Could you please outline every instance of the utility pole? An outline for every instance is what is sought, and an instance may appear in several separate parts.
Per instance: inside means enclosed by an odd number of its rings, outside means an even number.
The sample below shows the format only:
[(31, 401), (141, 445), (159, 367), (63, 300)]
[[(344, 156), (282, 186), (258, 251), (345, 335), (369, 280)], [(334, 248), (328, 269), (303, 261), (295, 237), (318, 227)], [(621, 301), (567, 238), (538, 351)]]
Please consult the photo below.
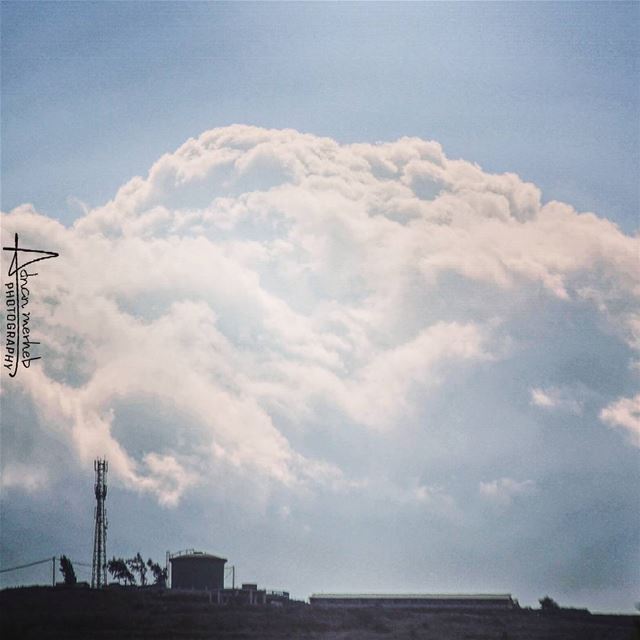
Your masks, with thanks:
[(52, 558), (52, 586), (56, 587), (56, 556), (55, 556), (53, 557)]
[(92, 578), (91, 587), (99, 589), (105, 587), (107, 583), (106, 550), (106, 542), (107, 524), (105, 503), (107, 492), (106, 476), (108, 468), (108, 464), (106, 459), (98, 459), (94, 460), (95, 480), (94, 490), (96, 498), (94, 542), (92, 569)]

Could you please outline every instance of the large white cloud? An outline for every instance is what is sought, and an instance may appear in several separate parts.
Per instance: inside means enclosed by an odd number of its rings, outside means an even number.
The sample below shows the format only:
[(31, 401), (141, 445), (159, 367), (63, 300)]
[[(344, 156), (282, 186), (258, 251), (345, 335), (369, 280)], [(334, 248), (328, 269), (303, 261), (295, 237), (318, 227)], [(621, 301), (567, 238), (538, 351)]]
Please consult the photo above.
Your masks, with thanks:
[[(638, 245), (610, 222), (558, 202), (541, 203), (540, 190), (513, 174), (493, 175), (466, 161), (447, 159), (439, 144), (408, 137), (391, 143), (342, 145), (328, 138), (239, 125), (208, 131), (155, 162), (146, 178), (134, 177), (105, 205), (86, 212), (70, 229), (24, 205), (3, 216), (3, 234), (21, 233), (22, 243), (57, 250), (62, 257), (43, 266), (32, 305), (46, 349), (44, 363), (12, 380), (31, 396), (43, 429), (55, 430), (87, 465), (94, 455), (107, 455), (117, 476), (130, 487), (155, 493), (163, 504), (174, 505), (187, 488), (213, 476), (220, 487), (236, 474), (298, 491), (317, 484), (338, 488), (360, 482), (337, 463), (292, 445), (292, 437), (322, 416), (323, 406), (339, 411), (347, 421), (377, 431), (392, 431), (440, 382), (460, 369), (508, 356), (511, 342), (504, 323), (524, 310), (512, 301), (535, 291), (572, 309), (590, 305), (631, 349), (638, 349)], [(118, 425), (117, 404), (150, 399), (148, 442), (143, 452), (131, 450)], [(183, 421), (184, 438), (170, 444), (153, 416), (170, 408)], [(603, 411), (603, 419), (627, 426), (617, 405)], [(23, 464), (21, 472), (35, 488), (35, 476)]]

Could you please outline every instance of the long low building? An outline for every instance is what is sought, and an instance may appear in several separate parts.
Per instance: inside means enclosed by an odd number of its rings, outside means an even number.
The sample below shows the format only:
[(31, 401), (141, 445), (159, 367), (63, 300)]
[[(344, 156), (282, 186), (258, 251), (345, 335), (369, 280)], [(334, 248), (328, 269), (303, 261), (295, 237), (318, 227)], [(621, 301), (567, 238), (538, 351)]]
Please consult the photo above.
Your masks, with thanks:
[(328, 594), (313, 594), (310, 598), (310, 603), (315, 606), (326, 607), (359, 607), (420, 608), (511, 609), (516, 605), (510, 594), (340, 594), (330, 593)]

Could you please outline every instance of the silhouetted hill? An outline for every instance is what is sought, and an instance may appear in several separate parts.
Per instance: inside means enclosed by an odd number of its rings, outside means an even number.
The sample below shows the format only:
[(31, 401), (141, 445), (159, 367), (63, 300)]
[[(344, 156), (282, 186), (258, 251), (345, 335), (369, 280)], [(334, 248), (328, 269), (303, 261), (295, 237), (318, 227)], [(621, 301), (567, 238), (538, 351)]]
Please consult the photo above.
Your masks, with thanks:
[(487, 612), (360, 609), (350, 610), (319, 610), (302, 603), (294, 603), (284, 608), (247, 607), (243, 608), (221, 608), (210, 604), (207, 596), (174, 593), (149, 589), (113, 589), (94, 591), (85, 588), (36, 587), (0, 590), (0, 630), (2, 639), (39, 640), (92, 639), (101, 640), (142, 639), (165, 640), (175, 639), (318, 640), (640, 640), (640, 623), (637, 615), (596, 615), (580, 610), (561, 610), (547, 614), (537, 610), (491, 611)]

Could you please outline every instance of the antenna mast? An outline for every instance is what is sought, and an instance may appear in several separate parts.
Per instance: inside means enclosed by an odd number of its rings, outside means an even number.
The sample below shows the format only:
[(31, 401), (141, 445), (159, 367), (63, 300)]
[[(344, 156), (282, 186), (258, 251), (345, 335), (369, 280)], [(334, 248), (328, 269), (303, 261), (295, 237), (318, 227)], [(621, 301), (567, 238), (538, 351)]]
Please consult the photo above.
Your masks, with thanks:
[(107, 583), (106, 542), (107, 524), (105, 504), (107, 489), (106, 478), (108, 467), (106, 459), (96, 459), (94, 462), (95, 478), (95, 492), (96, 500), (94, 542), (92, 569), (92, 576), (91, 587), (99, 589), (105, 587)]

